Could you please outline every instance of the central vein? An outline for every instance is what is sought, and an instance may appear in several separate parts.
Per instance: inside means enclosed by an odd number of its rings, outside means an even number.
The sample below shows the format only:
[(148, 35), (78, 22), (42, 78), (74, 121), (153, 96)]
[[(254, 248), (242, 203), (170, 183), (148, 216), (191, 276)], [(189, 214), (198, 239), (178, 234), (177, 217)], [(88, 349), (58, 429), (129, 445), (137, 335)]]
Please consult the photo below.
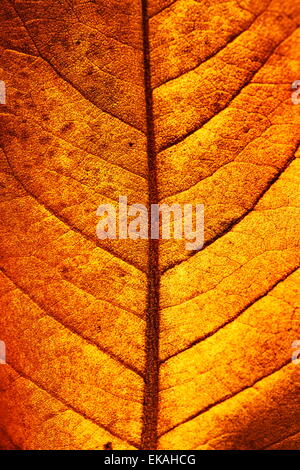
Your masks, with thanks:
[[(146, 354), (145, 377), (144, 405), (143, 412), (143, 425), (141, 441), (142, 448), (146, 450), (153, 450), (157, 448), (158, 395), (159, 389), (159, 288), (160, 280), (158, 264), (159, 248), (159, 240), (151, 239), (151, 228), (149, 223), (148, 268), (148, 289), (146, 319)], [(148, 178), (149, 207), (153, 204), (158, 204), (157, 176), (156, 163), (155, 137), (154, 132), (152, 91), (151, 82), (150, 48), (149, 37), (149, 21), (147, 0), (142, 0), (142, 6), (143, 47), (144, 55), (144, 77), (147, 131)]]

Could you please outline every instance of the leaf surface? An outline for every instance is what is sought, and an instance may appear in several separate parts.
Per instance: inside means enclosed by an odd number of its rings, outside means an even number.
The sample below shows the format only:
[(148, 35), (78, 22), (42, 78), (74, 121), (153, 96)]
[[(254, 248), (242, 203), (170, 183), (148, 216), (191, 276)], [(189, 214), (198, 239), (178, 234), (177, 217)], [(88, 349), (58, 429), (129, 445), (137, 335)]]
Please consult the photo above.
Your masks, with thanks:
[[(299, 293), (299, 248), (300, 122), (299, 107), (291, 104), (291, 84), (300, 77), (300, 7), (292, 0), (241, 0), (237, 1), (153, 0), (38, 1), (3, 0), (0, 37), (1, 77), (7, 88), (7, 105), (1, 105), (0, 196), (1, 226), (0, 286), (1, 296), (0, 339), (6, 343), (8, 364), (0, 366), (0, 448), (41, 449), (299, 449), (299, 369), (291, 361), (291, 344), (300, 336)], [(205, 207), (205, 246), (200, 252), (187, 251), (183, 240), (98, 240), (96, 208), (101, 204), (117, 205), (119, 195), (128, 196), (128, 203), (202, 203)]]

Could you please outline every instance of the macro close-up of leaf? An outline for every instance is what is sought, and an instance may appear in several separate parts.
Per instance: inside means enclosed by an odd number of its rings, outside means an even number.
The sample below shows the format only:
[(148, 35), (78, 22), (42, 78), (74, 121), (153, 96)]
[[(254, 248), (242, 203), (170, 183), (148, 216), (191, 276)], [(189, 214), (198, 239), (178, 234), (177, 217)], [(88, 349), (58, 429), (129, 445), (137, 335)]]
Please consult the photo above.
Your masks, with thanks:
[[(293, 83), (300, 78), (300, 2), (289, 0), (2, 0), (0, 14), (0, 79), (5, 85), (5, 97), (0, 107), (0, 340), (5, 344), (6, 361), (0, 364), (0, 450), (71, 450), (300, 450), (300, 364), (292, 361), (293, 344), (300, 341), (300, 228), (300, 104), (292, 103)], [(128, 204), (181, 204), (203, 204), (205, 213), (203, 249), (188, 251), (184, 239), (99, 239), (96, 232), (98, 207), (109, 203), (117, 209), (120, 195), (128, 197)]]

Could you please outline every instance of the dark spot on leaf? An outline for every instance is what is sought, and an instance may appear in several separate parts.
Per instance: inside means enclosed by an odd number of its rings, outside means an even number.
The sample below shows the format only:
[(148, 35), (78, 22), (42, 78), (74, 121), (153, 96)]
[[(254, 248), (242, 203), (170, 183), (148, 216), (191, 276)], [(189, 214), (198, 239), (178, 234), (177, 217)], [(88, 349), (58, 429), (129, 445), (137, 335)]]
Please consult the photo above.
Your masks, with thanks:
[(106, 450), (110, 450), (114, 449), (112, 447), (112, 442), (106, 442), (108, 443), (104, 444), (103, 449)]
[(70, 122), (66, 124), (62, 127), (61, 131), (65, 133), (66, 132), (70, 131), (73, 127), (74, 129), (74, 123), (72, 122)]
[(49, 143), (51, 140), (51, 138), (46, 136), (45, 137), (41, 137), (39, 140), (40, 143), (44, 145), (45, 144)]

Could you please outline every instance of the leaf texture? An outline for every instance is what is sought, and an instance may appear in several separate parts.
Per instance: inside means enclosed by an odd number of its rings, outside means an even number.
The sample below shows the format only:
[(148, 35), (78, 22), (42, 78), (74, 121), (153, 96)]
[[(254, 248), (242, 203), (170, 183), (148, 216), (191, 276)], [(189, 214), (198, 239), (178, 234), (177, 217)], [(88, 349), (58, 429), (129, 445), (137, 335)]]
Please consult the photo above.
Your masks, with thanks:
[[(0, 70), (7, 89), (6, 105), (0, 105), (0, 240), (0, 288), (1, 296), (0, 339), (7, 344), (7, 365), (0, 365), (0, 448), (7, 449), (300, 449), (299, 367), (291, 363), (291, 344), (300, 337), (299, 255), (300, 109), (291, 103), (291, 84), (300, 77), (300, 6), (292, 0), (154, 0), (96, 1), (62, 0), (2, 0), (0, 42)], [(205, 246), (200, 252), (187, 251), (183, 240), (100, 240), (96, 238), (97, 206), (107, 203), (117, 206), (119, 194), (128, 196), (128, 203), (203, 203), (205, 207)]]

